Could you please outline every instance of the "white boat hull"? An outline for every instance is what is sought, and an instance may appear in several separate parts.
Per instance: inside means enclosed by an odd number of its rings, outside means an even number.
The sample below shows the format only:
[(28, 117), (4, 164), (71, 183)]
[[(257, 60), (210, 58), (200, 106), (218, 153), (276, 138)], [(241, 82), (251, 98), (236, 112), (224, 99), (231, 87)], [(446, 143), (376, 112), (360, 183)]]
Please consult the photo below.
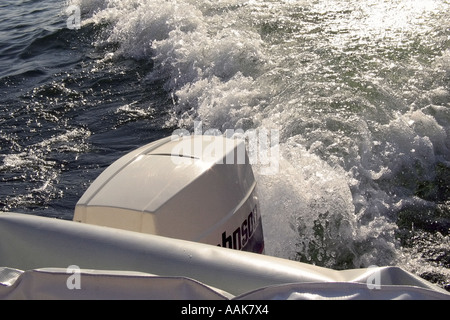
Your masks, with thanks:
[(0, 213), (0, 268), (0, 299), (208, 299), (324, 299), (328, 298), (355, 299), (449, 299), (450, 295), (445, 291), (424, 280), (397, 267), (385, 267), (337, 271), (279, 258), (204, 244), (123, 230), (62, 220), (15, 213)]

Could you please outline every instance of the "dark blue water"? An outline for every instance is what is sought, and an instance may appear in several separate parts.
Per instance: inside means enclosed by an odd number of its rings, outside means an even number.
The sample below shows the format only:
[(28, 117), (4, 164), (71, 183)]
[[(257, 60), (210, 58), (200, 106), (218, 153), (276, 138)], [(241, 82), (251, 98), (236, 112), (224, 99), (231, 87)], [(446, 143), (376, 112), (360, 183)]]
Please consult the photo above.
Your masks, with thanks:
[[(112, 162), (137, 147), (168, 135), (181, 126), (192, 132), (194, 120), (202, 121), (204, 129), (275, 129), (280, 131), (280, 169), (274, 176), (262, 174), (257, 163), (254, 168), (258, 183), (268, 254), (338, 269), (366, 267), (370, 265), (398, 265), (442, 286), (448, 286), (450, 279), (450, 5), (447, 0), (283, 1), (199, 1), (115, 0), (31, 1), (3, 0), (0, 7), (0, 210), (71, 219), (76, 202), (94, 179)], [(71, 4), (80, 9), (79, 28), (66, 23), (73, 13), (65, 11)]]
[[(147, 85), (141, 81), (152, 65), (124, 59), (102, 63), (105, 48), (97, 48), (92, 44), (102, 30), (91, 24), (80, 30), (66, 29), (66, 18), (61, 1), (9, 1), (2, 5), (2, 28), (1, 75), (0, 90), (2, 95), (0, 104), (1, 120), (0, 138), (1, 144), (1, 210), (16, 210), (71, 219), (76, 202), (92, 180), (109, 164), (125, 152), (168, 134), (160, 125), (164, 118), (164, 109), (169, 107), (167, 95), (158, 84)], [(144, 112), (139, 108), (144, 105)]]

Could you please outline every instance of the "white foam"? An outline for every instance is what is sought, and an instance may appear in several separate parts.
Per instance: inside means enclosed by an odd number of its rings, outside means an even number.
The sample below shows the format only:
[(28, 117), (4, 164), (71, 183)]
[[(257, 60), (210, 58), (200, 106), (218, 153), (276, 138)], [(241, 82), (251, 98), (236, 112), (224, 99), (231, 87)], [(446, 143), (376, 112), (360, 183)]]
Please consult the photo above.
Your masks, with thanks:
[[(144, 1), (128, 0), (117, 1), (113, 0), (96, 1), (76, 0), (71, 4), (79, 5), (83, 12), (91, 12), (84, 20), (82, 24), (108, 22), (111, 29), (106, 39), (98, 38), (98, 45), (109, 43), (119, 43), (119, 50), (113, 54), (130, 58), (155, 61), (154, 71), (147, 76), (147, 81), (154, 79), (166, 79), (166, 89), (176, 97), (173, 122), (178, 125), (189, 123), (200, 117), (206, 125), (210, 120), (212, 125), (223, 123), (233, 126), (242, 119), (254, 115), (247, 109), (259, 106), (257, 99), (261, 98), (260, 88), (254, 81), (264, 63), (264, 56), (261, 38), (257, 32), (245, 29), (227, 28), (216, 28), (226, 23), (230, 25), (239, 22), (238, 17), (218, 15), (213, 14), (215, 6), (230, 6), (240, 2), (235, 1), (213, 4), (205, 1), (206, 10), (200, 3), (192, 4), (188, 1), (174, 1), (176, 2), (149, 0)], [(199, 8), (203, 8), (209, 14), (205, 16)], [(229, 119), (223, 118), (224, 113), (230, 115)]]
[[(289, 140), (282, 147), (279, 171), (276, 175), (264, 176), (258, 176), (260, 199), (263, 215), (264, 229), (268, 239), (267, 248), (268, 254), (290, 258), (296, 258), (296, 252), (314, 252), (320, 249), (322, 256), (315, 259), (329, 260), (322, 263), (331, 266), (348, 258), (347, 255), (352, 254), (357, 231), (352, 197), (345, 172), (331, 167), (317, 156), (310, 153), (303, 147)], [(323, 233), (319, 229), (323, 228)], [(319, 261), (310, 261), (314, 263)]]

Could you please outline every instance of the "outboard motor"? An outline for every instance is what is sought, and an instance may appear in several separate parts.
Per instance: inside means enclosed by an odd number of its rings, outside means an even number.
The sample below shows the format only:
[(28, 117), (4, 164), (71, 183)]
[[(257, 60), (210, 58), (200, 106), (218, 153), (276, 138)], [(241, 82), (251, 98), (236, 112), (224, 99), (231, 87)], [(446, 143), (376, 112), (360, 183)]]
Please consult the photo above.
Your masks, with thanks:
[(111, 227), (204, 243), (241, 250), (262, 253), (264, 249), (263, 231), (256, 192), (256, 182), (246, 153), (244, 141), (216, 136), (193, 135), (181, 137), (174, 136), (159, 140), (144, 146), (120, 158), (110, 166), (96, 179), (77, 203), (73, 220), (84, 223)]

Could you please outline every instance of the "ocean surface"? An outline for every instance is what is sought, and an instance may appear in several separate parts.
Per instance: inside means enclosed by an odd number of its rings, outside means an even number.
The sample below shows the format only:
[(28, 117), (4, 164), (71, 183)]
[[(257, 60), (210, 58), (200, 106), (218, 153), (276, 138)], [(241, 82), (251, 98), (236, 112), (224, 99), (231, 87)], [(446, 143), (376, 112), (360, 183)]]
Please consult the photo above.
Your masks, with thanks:
[(263, 0), (259, 1), (221, 0), (3, 0), (0, 4), (0, 211), (12, 211), (71, 220), (77, 201), (96, 177), (111, 163), (133, 149), (170, 134), (177, 128), (193, 129), (194, 121), (201, 121), (204, 129), (270, 129), (279, 131), (279, 169), (274, 175), (262, 174), (258, 162), (254, 165), (262, 214), (267, 254), (337, 269), (390, 265), (400, 266), (450, 291), (450, 2), (446, 0)]

